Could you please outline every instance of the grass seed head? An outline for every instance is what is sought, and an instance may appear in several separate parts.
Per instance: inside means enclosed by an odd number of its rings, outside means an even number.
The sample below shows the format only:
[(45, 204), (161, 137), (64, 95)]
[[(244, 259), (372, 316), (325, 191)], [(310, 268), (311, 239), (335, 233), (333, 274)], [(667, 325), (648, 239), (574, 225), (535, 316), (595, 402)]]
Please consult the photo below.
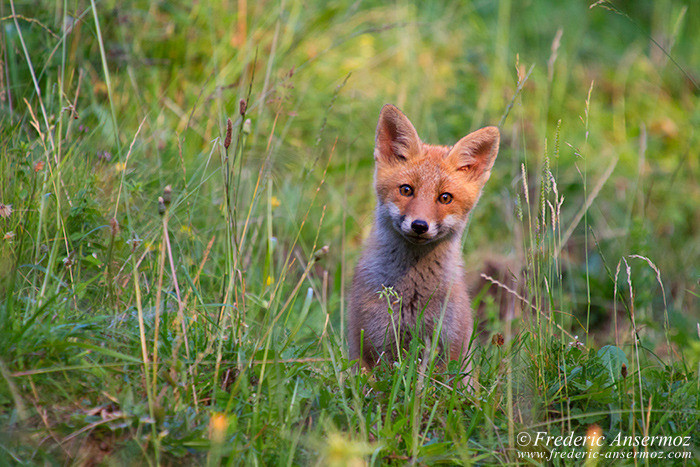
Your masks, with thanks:
[(0, 203), (0, 217), (3, 218), (8, 218), (12, 213), (13, 212), (12, 205)]
[(246, 112), (247, 108), (247, 103), (246, 99), (240, 99), (239, 104), (239, 112), (241, 116), (244, 116)]
[(162, 198), (165, 205), (168, 206), (170, 205), (172, 198), (172, 189), (171, 185), (167, 185), (164, 189), (163, 196)]
[(165, 213), (166, 209), (166, 206), (163, 197), (161, 196), (162, 197), (158, 197), (158, 211), (161, 216)]
[(501, 347), (504, 345), (504, 337), (502, 333), (496, 333), (492, 338), (492, 344), (496, 346)]
[(319, 260), (327, 254), (329, 250), (329, 246), (328, 245), (324, 245), (323, 247), (314, 252), (313, 257), (314, 260), (317, 261)]
[(230, 118), (228, 118), (227, 121), (227, 127), (226, 134), (224, 142), (224, 145), (225, 149), (228, 149), (231, 143), (232, 137), (232, 133), (233, 127), (232, 122)]
[(109, 222), (111, 231), (111, 235), (114, 237), (118, 234), (120, 229), (119, 224), (116, 218), (112, 217)]

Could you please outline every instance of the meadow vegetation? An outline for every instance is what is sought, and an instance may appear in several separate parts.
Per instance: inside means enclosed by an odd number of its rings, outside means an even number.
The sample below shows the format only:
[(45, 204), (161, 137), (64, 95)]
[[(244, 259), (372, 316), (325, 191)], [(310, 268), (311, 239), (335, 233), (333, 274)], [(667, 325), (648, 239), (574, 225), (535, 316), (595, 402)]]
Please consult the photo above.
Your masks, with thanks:
[[(607, 440), (600, 453), (660, 452), (690, 457), (666, 459), (663, 464), (693, 464), (700, 457), (700, 235), (700, 4), (692, 1), (533, 2), (219, 1), (7, 1), (0, 4), (0, 455), (15, 464), (285, 465), (480, 464), (542, 463), (550, 451), (584, 452), (591, 447), (556, 448), (522, 441), (521, 433), (558, 435), (601, 433)], [(373, 220), (373, 133), (381, 105), (389, 102), (404, 110), (426, 142), (451, 144), (471, 131), (493, 123), (501, 128), (501, 149), (488, 185), (471, 218), (463, 246), (481, 335), (474, 337), (473, 368), (479, 384), (472, 392), (454, 386), (455, 365), (442, 369), (417, 341), (398, 362), (365, 374), (349, 371), (344, 323), (351, 273)], [(689, 447), (612, 446), (610, 440), (617, 436), (690, 436)], [(658, 463), (649, 459), (626, 459), (626, 463)]]

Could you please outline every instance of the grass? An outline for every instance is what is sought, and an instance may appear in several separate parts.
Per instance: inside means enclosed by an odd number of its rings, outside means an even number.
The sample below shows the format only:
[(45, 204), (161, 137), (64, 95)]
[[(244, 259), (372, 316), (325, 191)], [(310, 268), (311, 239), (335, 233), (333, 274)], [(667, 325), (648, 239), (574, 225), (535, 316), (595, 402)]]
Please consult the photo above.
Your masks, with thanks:
[[(664, 463), (694, 464), (700, 456), (700, 340), (698, 290), (699, 109), (698, 4), (680, 1), (595, 3), (559, 2), (441, 3), (281, 2), (38, 2), (1, 3), (0, 154), (0, 288), (0, 451), (10, 464), (324, 464), (540, 464), (551, 456), (599, 452), (591, 445), (561, 448), (536, 436), (604, 435), (598, 463), (613, 464), (615, 456), (634, 454), (626, 463), (657, 464), (659, 453), (670, 456)], [(426, 141), (448, 143), (479, 127), (501, 122), (502, 144), (492, 177), (470, 221), (464, 247), (481, 335), (474, 338), (473, 368), (479, 383), (472, 392), (453, 387), (454, 365), (441, 371), (417, 341), (396, 364), (380, 366), (373, 374), (353, 373), (347, 360), (344, 325), (351, 274), (372, 221), (372, 144), (378, 111), (386, 101), (402, 107)], [(690, 437), (687, 446), (615, 445), (616, 436)], [(549, 464), (569, 464), (572, 460), (552, 458)]]

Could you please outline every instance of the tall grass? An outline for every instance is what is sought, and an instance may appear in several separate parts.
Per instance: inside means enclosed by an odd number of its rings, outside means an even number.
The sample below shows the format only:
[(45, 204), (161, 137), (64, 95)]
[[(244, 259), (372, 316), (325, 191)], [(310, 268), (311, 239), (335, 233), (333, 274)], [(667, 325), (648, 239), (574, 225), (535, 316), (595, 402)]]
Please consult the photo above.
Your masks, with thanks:
[[(674, 1), (642, 3), (638, 11), (604, 2), (595, 4), (440, 3), (376, 5), (293, 1), (184, 3), (40, 2), (40, 9), (13, 0), (0, 6), (3, 29), (0, 98), (0, 256), (2, 299), (0, 306), (0, 448), (10, 463), (221, 464), (487, 464), (542, 463), (553, 452), (585, 452), (593, 447), (560, 448), (524, 441), (522, 435), (603, 433), (607, 441), (601, 453), (655, 452), (655, 447), (611, 445), (614, 436), (691, 436), (691, 446), (661, 448), (679, 464), (695, 462), (699, 452), (700, 352), (697, 280), (698, 114), (697, 5)], [(448, 143), (481, 126), (498, 123), (502, 133), (501, 153), (465, 237), (465, 253), (473, 281), (474, 308), (483, 331), (472, 342), (473, 389), (458, 387), (459, 365), (435, 365), (436, 336), (429, 343), (413, 342), (394, 365), (386, 362), (370, 373), (351, 371), (343, 336), (348, 280), (370, 226), (374, 201), (372, 143), (378, 110), (385, 101), (402, 106), (426, 141)]]

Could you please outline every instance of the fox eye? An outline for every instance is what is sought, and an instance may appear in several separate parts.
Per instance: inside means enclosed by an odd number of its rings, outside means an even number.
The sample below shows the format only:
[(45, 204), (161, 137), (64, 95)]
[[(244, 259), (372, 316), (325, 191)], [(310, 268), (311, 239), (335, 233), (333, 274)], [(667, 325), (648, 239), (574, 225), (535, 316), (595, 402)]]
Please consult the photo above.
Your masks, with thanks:
[(406, 196), (411, 196), (413, 193), (413, 189), (410, 185), (404, 184), (399, 187), (399, 191), (401, 195)]
[(448, 204), (452, 202), (453, 198), (453, 196), (449, 193), (445, 192), (445, 193), (440, 194), (438, 199), (440, 203), (444, 204)]

